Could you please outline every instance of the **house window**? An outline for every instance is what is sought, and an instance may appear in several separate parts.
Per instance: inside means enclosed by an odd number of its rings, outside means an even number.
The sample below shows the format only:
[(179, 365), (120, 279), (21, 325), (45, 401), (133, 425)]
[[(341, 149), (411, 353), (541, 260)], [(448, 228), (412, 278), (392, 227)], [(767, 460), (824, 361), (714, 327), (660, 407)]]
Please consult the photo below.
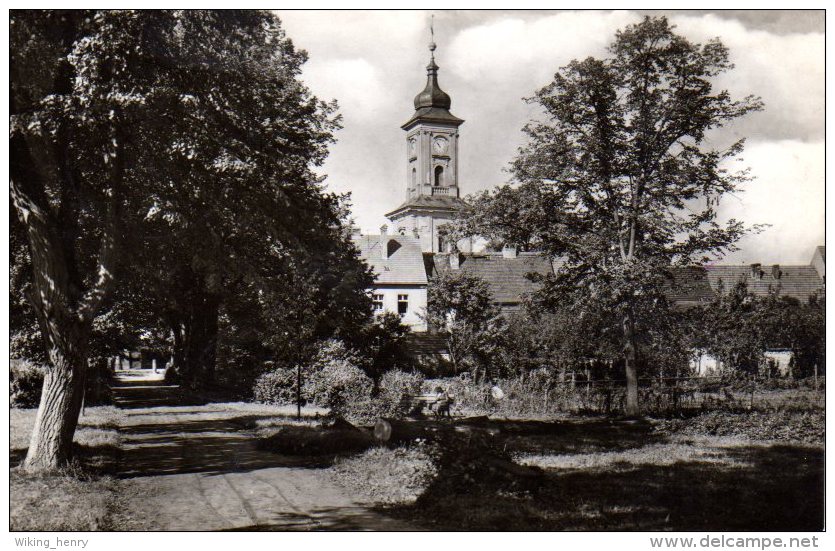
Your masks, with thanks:
[(372, 296), (373, 308), (374, 312), (383, 312), (383, 303), (384, 295), (375, 293)]
[(408, 294), (398, 294), (398, 301), (397, 305), (398, 309), (398, 314), (402, 316), (406, 314), (408, 310)]

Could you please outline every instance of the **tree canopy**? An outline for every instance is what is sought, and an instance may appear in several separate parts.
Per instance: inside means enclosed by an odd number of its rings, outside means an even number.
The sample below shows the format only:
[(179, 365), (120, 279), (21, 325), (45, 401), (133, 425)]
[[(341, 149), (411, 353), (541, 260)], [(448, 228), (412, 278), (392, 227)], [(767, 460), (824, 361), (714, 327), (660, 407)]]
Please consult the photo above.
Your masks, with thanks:
[[(288, 321), (294, 317), (324, 334), (347, 319), (361, 324), (371, 313), (364, 291), (369, 276), (344, 232), (345, 198), (326, 193), (313, 169), (322, 163), (339, 122), (334, 105), (316, 99), (299, 78), (306, 55), (287, 38), (276, 15), (262, 11), (15, 11), (11, 12), (11, 194), (28, 258), (20, 258), (20, 273), (28, 275), (27, 295), (45, 343), (49, 362), (41, 405), (26, 463), (29, 468), (54, 467), (67, 459), (79, 409), (94, 320), (134, 297), (160, 317), (180, 342), (180, 374), (192, 380), (210, 372), (215, 357), (218, 330), (236, 322), (229, 292), (239, 290), (263, 310), (264, 327), (272, 323), (287, 324), (262, 337), (266, 342), (298, 329)], [(312, 308), (328, 312), (308, 322), (299, 316)]]
[(711, 132), (763, 106), (754, 95), (736, 101), (726, 90), (715, 91), (711, 80), (732, 68), (727, 48), (716, 38), (701, 46), (677, 34), (666, 18), (647, 18), (618, 32), (605, 59), (574, 60), (555, 74), (553, 81), (527, 100), (539, 106), (545, 116), (523, 128), (528, 140), (512, 163), (513, 184), (478, 198), (475, 208), (459, 224), (464, 230), (525, 248), (532, 245), (562, 261), (555, 275), (544, 279), (539, 299), (542, 305), (569, 305), (576, 316), (606, 312), (622, 343), (628, 384), (627, 410), (637, 413), (637, 336), (648, 335), (655, 322), (664, 323), (666, 305), (663, 291), (671, 266), (703, 262), (733, 249), (736, 241), (749, 229), (739, 220), (719, 223), (717, 208), (722, 195), (739, 190), (748, 179), (747, 171), (731, 171), (726, 161), (737, 158), (745, 145), (742, 139), (722, 149), (714, 148)]

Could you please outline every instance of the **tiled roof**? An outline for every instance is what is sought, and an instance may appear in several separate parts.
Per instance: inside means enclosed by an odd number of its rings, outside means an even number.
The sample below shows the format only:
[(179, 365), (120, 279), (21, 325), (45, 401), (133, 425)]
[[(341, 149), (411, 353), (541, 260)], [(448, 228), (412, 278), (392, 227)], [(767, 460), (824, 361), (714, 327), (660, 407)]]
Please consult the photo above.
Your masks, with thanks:
[(448, 354), (448, 344), (444, 335), (435, 333), (425, 332), (412, 332), (405, 336), (405, 344), (410, 353), (415, 356)]
[(692, 305), (711, 301), (716, 295), (713, 288), (711, 286), (704, 268), (703, 267), (681, 267), (672, 269), (670, 273), (672, 278), (664, 288), (664, 293), (668, 301), (676, 303), (679, 305)]
[[(665, 296), (680, 308), (708, 302), (714, 298), (719, 290), (721, 281), (725, 292), (730, 291), (739, 280), (746, 281), (749, 291), (756, 296), (765, 296), (772, 290), (777, 291), (780, 296), (788, 296), (805, 303), (812, 295), (824, 296), (824, 285), (815, 267), (807, 265), (779, 266), (779, 278), (774, 278), (771, 265), (762, 265), (762, 277), (752, 277), (750, 265), (711, 265), (702, 267), (697, 266), (672, 268), (670, 272), (672, 277), (665, 289)], [(538, 285), (525, 276), (530, 273), (546, 274), (555, 272), (562, 262), (558, 259), (550, 263), (546, 255), (539, 253), (521, 253), (515, 258), (504, 258), (501, 253), (460, 255), (460, 270), (479, 276), (489, 284), (496, 302), (504, 305), (520, 303), (523, 295), (536, 290)], [(448, 254), (436, 254), (433, 258), (431, 275), (450, 270)]]
[[(361, 258), (371, 267), (375, 275), (375, 284), (427, 284), (427, 277), (419, 238), (411, 236), (395, 235), (361, 235), (351, 237), (354, 243), (360, 251)], [(382, 254), (381, 244), (387, 244), (391, 252), (388, 259), (383, 259)]]
[(409, 199), (392, 211), (384, 215), (389, 218), (401, 211), (411, 208), (457, 211), (464, 209), (468, 206), (466, 202), (458, 197), (447, 195), (420, 195)]
[[(520, 253), (516, 258), (504, 258), (502, 253), (484, 253), (486, 254), (460, 255), (460, 270), (478, 276), (488, 283), (494, 299), (499, 304), (512, 304), (521, 302), (523, 295), (536, 290), (538, 285), (525, 276), (530, 273), (546, 274), (553, 273), (553, 267), (547, 256), (539, 253)], [(436, 255), (434, 264), (435, 272), (440, 273), (450, 270), (448, 255)]]
[(791, 265), (778, 267), (781, 273), (779, 279), (773, 277), (770, 265), (763, 265), (761, 269), (763, 273), (762, 277), (752, 277), (750, 265), (710, 265), (704, 267), (709, 282), (714, 291), (718, 291), (720, 279), (726, 293), (739, 281), (746, 281), (749, 292), (757, 296), (766, 296), (772, 288), (782, 296), (794, 297), (804, 303), (814, 294), (822, 296), (824, 287), (820, 277), (814, 267), (807, 265)]

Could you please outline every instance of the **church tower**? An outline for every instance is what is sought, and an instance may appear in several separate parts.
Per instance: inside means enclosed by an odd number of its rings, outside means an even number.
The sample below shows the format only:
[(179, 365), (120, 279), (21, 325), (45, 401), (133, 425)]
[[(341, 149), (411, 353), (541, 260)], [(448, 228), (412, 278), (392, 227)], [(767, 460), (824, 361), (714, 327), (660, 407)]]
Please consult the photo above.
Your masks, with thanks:
[(406, 187), (405, 202), (386, 215), (395, 225), (399, 233), (420, 237), (422, 252), (446, 252), (449, 245), (444, 238), (442, 226), (452, 220), (466, 204), (460, 197), (459, 182), (459, 127), (465, 122), (450, 113), (451, 99), (438, 85), (438, 66), (433, 55), (436, 48), (432, 29), (432, 40), (429, 45), (430, 61), (427, 67), (427, 80), (425, 88), (414, 99), (415, 113), (401, 128), (406, 132)]

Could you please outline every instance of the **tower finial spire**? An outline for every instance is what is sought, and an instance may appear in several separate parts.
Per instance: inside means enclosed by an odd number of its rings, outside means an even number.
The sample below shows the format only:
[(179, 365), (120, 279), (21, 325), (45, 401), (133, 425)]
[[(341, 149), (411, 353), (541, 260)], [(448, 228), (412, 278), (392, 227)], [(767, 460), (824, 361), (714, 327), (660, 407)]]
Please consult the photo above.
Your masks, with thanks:
[(431, 53), (431, 60), (434, 61), (434, 52), (436, 48), (436, 45), (434, 41), (434, 14), (431, 14), (430, 19), (430, 37), (429, 49)]

